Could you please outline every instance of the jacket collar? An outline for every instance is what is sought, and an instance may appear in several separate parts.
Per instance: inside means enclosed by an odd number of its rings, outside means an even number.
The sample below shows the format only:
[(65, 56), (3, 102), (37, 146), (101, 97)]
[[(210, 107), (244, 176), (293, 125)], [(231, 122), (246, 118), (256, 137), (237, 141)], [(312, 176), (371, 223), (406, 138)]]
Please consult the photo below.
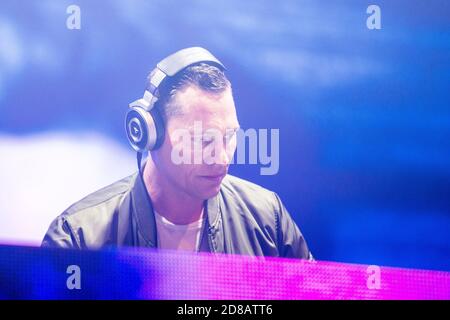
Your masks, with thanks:
[(225, 253), (224, 242), (224, 236), (222, 218), (220, 202), (221, 192), (219, 194), (211, 198), (206, 201), (205, 207), (207, 211), (208, 225), (207, 229), (209, 242), (210, 251), (217, 253)]
[[(142, 175), (137, 171), (135, 181), (131, 191), (132, 195), (132, 213), (136, 221), (138, 234), (144, 239), (145, 246), (150, 247), (157, 247), (156, 223), (151, 200), (144, 183)], [(208, 238), (209, 248), (211, 252), (221, 253), (225, 252), (224, 245), (224, 237), (220, 203), (221, 191), (219, 194), (205, 201), (205, 207), (207, 214), (207, 228), (203, 231), (208, 233)]]
[(144, 183), (142, 176), (138, 171), (136, 174), (136, 178), (131, 192), (132, 194), (132, 214), (136, 221), (137, 230), (135, 231), (139, 234), (136, 236), (141, 236), (144, 240), (145, 246), (150, 247), (157, 247), (156, 227), (156, 223), (151, 200)]

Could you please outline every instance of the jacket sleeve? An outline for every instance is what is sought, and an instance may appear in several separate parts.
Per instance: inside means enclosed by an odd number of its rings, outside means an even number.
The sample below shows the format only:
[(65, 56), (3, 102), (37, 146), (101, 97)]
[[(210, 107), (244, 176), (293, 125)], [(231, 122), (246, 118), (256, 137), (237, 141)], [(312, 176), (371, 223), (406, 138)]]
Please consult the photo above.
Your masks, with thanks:
[(70, 227), (63, 214), (54, 220), (51, 224), (47, 232), (44, 237), (42, 242), (41, 247), (47, 247), (70, 248), (78, 248), (77, 242)]
[(295, 258), (314, 260), (314, 259), (301, 232), (276, 193), (274, 193), (276, 200), (277, 210), (276, 214), (277, 222), (278, 249), (280, 257)]

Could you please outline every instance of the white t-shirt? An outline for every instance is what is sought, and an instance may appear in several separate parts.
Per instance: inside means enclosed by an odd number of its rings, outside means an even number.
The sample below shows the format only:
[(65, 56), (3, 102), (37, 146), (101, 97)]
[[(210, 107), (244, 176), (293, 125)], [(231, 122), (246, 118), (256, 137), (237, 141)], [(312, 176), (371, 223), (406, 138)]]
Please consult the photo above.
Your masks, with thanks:
[(165, 249), (183, 250), (192, 251), (198, 251), (200, 245), (204, 220), (204, 216), (202, 211), (201, 218), (197, 221), (183, 225), (174, 224), (161, 215), (154, 210), (157, 229), (157, 234), (158, 248)]

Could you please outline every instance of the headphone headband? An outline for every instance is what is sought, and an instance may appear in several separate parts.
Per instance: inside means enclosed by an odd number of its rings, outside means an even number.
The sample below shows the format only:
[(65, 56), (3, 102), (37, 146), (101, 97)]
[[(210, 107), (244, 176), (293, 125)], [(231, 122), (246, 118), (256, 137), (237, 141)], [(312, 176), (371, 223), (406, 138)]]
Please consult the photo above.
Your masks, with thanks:
[(168, 76), (173, 76), (180, 71), (185, 68), (193, 64), (201, 62), (212, 62), (216, 64), (223, 70), (225, 70), (224, 65), (208, 51), (206, 49), (199, 47), (192, 47), (190, 48), (182, 49), (167, 57), (161, 61), (157, 64), (157, 68), (161, 71)]

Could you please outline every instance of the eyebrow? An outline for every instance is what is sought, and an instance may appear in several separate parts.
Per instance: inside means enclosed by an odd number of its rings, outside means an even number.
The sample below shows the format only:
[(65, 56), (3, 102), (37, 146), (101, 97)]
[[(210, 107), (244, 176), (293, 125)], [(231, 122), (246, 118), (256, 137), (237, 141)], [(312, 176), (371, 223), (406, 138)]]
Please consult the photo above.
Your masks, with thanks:
[[(227, 131), (231, 131), (235, 132), (242, 128), (239, 126), (236, 127), (232, 127), (228, 128), (225, 129), (225, 134)], [(190, 133), (194, 133), (194, 128), (189, 128), (188, 130)], [(208, 129), (204, 130), (203, 129), (203, 134), (201, 135), (205, 134)], [(219, 131), (221, 130), (217, 129), (215, 129)]]

